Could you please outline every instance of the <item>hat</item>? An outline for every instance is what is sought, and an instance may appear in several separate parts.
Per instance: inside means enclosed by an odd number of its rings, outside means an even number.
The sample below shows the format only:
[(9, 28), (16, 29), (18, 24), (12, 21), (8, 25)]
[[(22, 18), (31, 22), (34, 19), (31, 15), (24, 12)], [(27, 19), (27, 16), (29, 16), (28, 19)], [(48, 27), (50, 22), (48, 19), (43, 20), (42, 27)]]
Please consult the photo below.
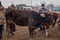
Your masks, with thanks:
[(45, 6), (45, 4), (41, 4), (41, 6)]

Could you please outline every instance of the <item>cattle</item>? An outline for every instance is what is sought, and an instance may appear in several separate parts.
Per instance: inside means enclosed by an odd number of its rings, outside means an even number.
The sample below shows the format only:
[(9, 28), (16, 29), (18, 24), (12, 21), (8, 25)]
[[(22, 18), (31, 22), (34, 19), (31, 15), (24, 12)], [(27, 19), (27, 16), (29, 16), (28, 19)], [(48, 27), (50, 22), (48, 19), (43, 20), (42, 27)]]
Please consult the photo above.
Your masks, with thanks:
[[(47, 18), (46, 22), (42, 22), (41, 25), (43, 25), (43, 28), (40, 27), (40, 29), (45, 31), (46, 29), (46, 36), (50, 35), (49, 34), (49, 29), (51, 25), (52, 29), (55, 25), (57, 21), (58, 17), (58, 13), (53, 12), (49, 12), (49, 13), (51, 16), (50, 15), (51, 18), (53, 20), (50, 20), (50, 22), (47, 20), (51, 19), (48, 17), (49, 15), (47, 17), (49, 18)], [(46, 19), (46, 18), (45, 17), (45, 19)], [(44, 19), (44, 21), (45, 21), (45, 20)], [(40, 31), (40, 30), (39, 29), (39, 31)]]
[[(23, 10), (11, 9), (7, 8), (5, 13), (6, 21), (10, 20), (11, 21), (20, 26), (28, 26), (30, 35), (30, 39), (33, 38), (33, 34), (34, 30), (40, 27), (41, 27), (42, 24), (42, 27), (44, 22), (43, 22), (41, 18), (42, 16), (37, 12), (33, 11), (29, 10), (31, 11)], [(49, 16), (47, 17), (51, 19), (53, 19), (49, 17)], [(45, 15), (46, 15), (46, 14), (45, 13)], [(46, 24), (44, 24), (44, 25), (45, 25)]]

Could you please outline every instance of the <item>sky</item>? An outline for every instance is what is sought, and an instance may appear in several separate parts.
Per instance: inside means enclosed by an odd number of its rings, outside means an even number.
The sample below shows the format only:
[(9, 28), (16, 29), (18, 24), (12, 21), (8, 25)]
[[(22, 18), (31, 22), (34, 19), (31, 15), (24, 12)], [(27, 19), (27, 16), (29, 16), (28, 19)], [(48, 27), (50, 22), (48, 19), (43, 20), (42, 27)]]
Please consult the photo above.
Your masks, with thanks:
[[(3, 6), (6, 7), (7, 7), (13, 3), (15, 5), (20, 4), (24, 4), (31, 5), (31, 0), (0, 0), (1, 1)], [(47, 3), (44, 4), (50, 4), (51, 2), (55, 5), (60, 5), (60, 0), (32, 0), (32, 5), (40, 5), (43, 1)], [(12, 1), (13, 1), (13, 2), (12, 3)]]

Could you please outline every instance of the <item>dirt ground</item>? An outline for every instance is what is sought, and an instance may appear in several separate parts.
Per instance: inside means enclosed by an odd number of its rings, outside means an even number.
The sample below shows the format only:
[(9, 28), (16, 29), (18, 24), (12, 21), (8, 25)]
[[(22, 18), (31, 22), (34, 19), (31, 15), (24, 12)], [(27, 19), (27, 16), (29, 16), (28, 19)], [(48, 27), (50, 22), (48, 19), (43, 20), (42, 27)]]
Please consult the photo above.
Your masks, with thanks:
[[(3, 34), (3, 38), (1, 39), (6, 40), (29, 40), (29, 31), (27, 26), (17, 26), (16, 24), (16, 32), (14, 34), (16, 35), (12, 36), (10, 37), (12, 38), (7, 38), (6, 26), (5, 28), (4, 26)], [(60, 40), (60, 30), (58, 30), (58, 27), (56, 23), (56, 26), (48, 31), (50, 31), (50, 36), (48, 37), (46, 37), (45, 33), (41, 32), (37, 31), (39, 30), (35, 31), (38, 32), (36, 33), (40, 35), (34, 35), (34, 36), (33, 40)]]
[[(3, 32), (3, 40), (29, 40), (29, 34), (28, 27), (26, 26), (17, 26), (16, 24), (16, 31), (14, 36), (11, 36), (11, 38), (7, 38), (6, 34), (7, 36), (6, 28)], [(40, 33), (37, 29), (36, 31), (38, 33), (35, 35), (34, 36), (33, 40), (60, 40), (60, 30), (58, 30), (57, 24), (55, 27), (49, 30), (50, 32), (50, 36), (48, 37), (45, 36), (45, 33), (41, 32)], [(37, 35), (38, 34), (40, 35)]]

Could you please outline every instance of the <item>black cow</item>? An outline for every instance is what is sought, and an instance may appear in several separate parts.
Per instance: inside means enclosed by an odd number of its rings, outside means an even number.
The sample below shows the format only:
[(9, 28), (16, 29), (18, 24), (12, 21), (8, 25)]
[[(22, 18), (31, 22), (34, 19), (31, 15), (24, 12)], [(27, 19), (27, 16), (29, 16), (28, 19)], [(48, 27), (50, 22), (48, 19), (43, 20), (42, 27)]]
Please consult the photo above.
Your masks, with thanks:
[[(42, 18), (41, 20), (42, 15), (41, 17), (40, 14), (34, 11), (21, 10), (18, 10), (14, 9), (16, 10), (8, 9), (6, 12), (6, 16), (5, 14), (6, 20), (11, 20), (15, 23), (20, 26), (27, 26), (25, 25), (29, 26), (30, 40), (33, 36), (33, 33), (35, 29), (41, 27), (41, 23), (43, 23)], [(51, 19), (53, 19), (49, 17), (49, 16), (47, 17)]]

